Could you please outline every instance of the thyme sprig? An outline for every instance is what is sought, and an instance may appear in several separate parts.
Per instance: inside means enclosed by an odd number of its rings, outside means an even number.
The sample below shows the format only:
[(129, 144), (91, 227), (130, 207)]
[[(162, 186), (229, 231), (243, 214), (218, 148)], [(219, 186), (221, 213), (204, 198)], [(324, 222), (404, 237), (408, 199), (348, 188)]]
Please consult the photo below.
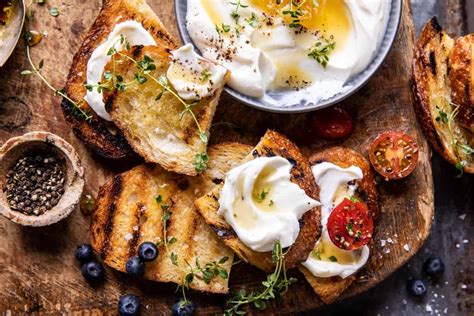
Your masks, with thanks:
[(183, 298), (183, 303), (187, 303), (186, 290), (190, 288), (190, 286), (195, 279), (201, 279), (204, 283), (209, 284), (216, 278), (219, 277), (223, 279), (228, 279), (228, 272), (222, 265), (226, 263), (229, 259), (229, 257), (225, 256), (218, 261), (214, 261), (201, 265), (199, 261), (199, 257), (196, 257), (195, 264), (194, 268), (188, 261), (184, 260), (188, 267), (188, 272), (184, 275), (181, 283), (178, 287), (178, 290), (181, 289)]
[(72, 115), (77, 118), (84, 121), (91, 122), (93, 117), (91, 113), (81, 107), (82, 101), (76, 102), (71, 99), (64, 91), (63, 89), (58, 89), (53, 86), (43, 75), (41, 71), (44, 65), (44, 61), (42, 59), (37, 66), (33, 63), (30, 52), (30, 46), (26, 44), (26, 48), (27, 58), (29, 63), (31, 67), (31, 70), (25, 70), (21, 71), (21, 75), (29, 75), (33, 74), (40, 78), (47, 86), (47, 87), (53, 91), (55, 96), (60, 96), (67, 100), (72, 106)]
[(248, 295), (245, 289), (241, 289), (234, 297), (227, 301), (227, 308), (224, 312), (224, 315), (228, 316), (236, 314), (238, 315), (246, 313), (241, 309), (246, 305), (251, 304), (259, 310), (265, 309), (267, 305), (267, 301), (283, 295), (287, 292), (289, 286), (297, 281), (295, 278), (287, 278), (284, 260), (285, 253), (283, 251), (280, 241), (277, 241), (274, 246), (272, 252), (272, 261), (276, 264), (274, 272), (268, 275), (265, 281), (261, 282), (264, 288), (262, 292), (256, 292), (252, 291)]
[(292, 21), (289, 25), (290, 28), (296, 28), (303, 27), (301, 23), (302, 18), (306, 13), (307, 12), (302, 9), (302, 7), (306, 2), (306, 0), (305, 0), (300, 3), (298, 3), (295, 1), (291, 1), (289, 10), (283, 10), (282, 13), (283, 15), (287, 15), (291, 17)]
[(231, 13), (231, 16), (234, 20), (236, 24), (239, 24), (240, 17), (239, 10), (241, 8), (246, 8), (250, 6), (248, 5), (243, 4), (242, 5), (241, 0), (237, 0), (236, 2), (230, 1), (230, 4), (236, 7), (234, 9)]
[(322, 37), (316, 41), (316, 42), (310, 50), (308, 54), (308, 56), (314, 59), (315, 60), (325, 68), (327, 67), (329, 60), (329, 55), (335, 48), (336, 43), (331, 35), (328, 39)]
[(468, 144), (460, 143), (453, 128), (453, 123), (455, 119), (459, 113), (460, 105), (456, 104), (444, 97), (445, 101), (452, 107), (453, 111), (446, 112), (445, 107), (441, 108), (437, 106), (438, 112), (438, 116), (436, 117), (436, 121), (442, 124), (446, 124), (448, 128), (448, 131), (452, 139), (451, 144), (453, 147), (454, 152), (458, 160), (455, 165), (455, 167), (459, 172), (459, 176), (463, 176), (464, 168), (467, 164), (469, 162), (462, 158), (460, 151), (461, 149), (466, 155), (470, 155), (474, 154), (474, 149)]

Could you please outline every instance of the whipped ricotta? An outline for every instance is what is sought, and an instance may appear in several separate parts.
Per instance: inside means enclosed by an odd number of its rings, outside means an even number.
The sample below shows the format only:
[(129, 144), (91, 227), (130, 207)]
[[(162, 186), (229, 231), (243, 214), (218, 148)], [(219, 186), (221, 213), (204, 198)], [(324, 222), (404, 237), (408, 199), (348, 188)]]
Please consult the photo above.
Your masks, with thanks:
[(322, 208), (321, 220), (323, 229), (321, 238), (317, 242), (314, 249), (306, 261), (302, 263), (314, 276), (326, 278), (326, 277), (339, 276), (344, 279), (353, 274), (366, 264), (370, 253), (369, 249), (366, 245), (360, 249), (350, 251), (341, 249), (333, 244), (328, 234), (327, 227), (328, 219), (334, 207), (341, 203), (344, 198), (350, 198), (355, 192), (357, 185), (354, 180), (359, 180), (363, 178), (363, 172), (359, 167), (353, 166), (346, 168), (342, 168), (334, 164), (327, 162), (323, 162), (312, 167), (313, 174), (320, 189), (320, 197)]
[(204, 58), (195, 53), (192, 44), (188, 44), (180, 48), (171, 52), (172, 57), (172, 61), (167, 72), (167, 78), (181, 98), (185, 100), (199, 100), (205, 97), (213, 95), (216, 90), (223, 86), (225, 77), (227, 73), (227, 69)]
[(220, 207), (218, 212), (234, 230), (241, 241), (255, 251), (260, 252), (271, 251), (276, 241), (280, 241), (283, 248), (289, 247), (295, 242), (300, 230), (298, 221), (306, 212), (319, 205), (319, 202), (307, 196), (304, 190), (290, 180), (292, 165), (288, 160), (281, 157), (259, 157), (233, 169), (227, 173), (219, 201)]
[[(286, 12), (297, 9), (292, 0), (241, 0), (239, 6), (237, 1), (207, 0), (187, 0), (187, 29), (193, 41), (205, 58), (218, 62), (231, 71), (229, 86), (243, 94), (261, 100), (265, 103), (275, 106), (287, 106), (302, 102), (318, 102), (329, 98), (350, 88), (347, 83), (351, 77), (365, 70), (375, 56), (385, 33), (391, 6), (391, 0), (355, 0), (307, 1), (302, 5), (300, 22), (305, 28), (291, 26), (293, 19)], [(318, 43), (336, 43), (328, 54), (329, 59), (326, 66), (309, 56)]]
[[(156, 46), (156, 42), (147, 30), (145, 30), (141, 23), (131, 20), (115, 24), (114, 28), (105, 41), (95, 49), (87, 63), (87, 84), (92, 85), (96, 85), (101, 81), (105, 66), (112, 58), (106, 53), (113, 47), (118, 51), (124, 50), (125, 42), (121, 44), (120, 39), (121, 35), (123, 35), (131, 46), (139, 45), (150, 46)], [(96, 88), (91, 91), (87, 91), (86, 95), (84, 98), (85, 100), (98, 116), (108, 121), (113, 120), (106, 111), (102, 92), (98, 92)]]

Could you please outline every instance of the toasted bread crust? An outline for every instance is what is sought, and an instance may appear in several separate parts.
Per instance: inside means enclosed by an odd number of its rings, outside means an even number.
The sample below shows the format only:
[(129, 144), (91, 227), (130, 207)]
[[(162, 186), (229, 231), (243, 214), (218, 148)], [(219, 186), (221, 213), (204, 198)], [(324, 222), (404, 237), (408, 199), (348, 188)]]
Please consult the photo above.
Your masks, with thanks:
[[(364, 201), (367, 205), (371, 216), (376, 219), (380, 209), (378, 194), (375, 184), (375, 179), (370, 167), (370, 163), (359, 153), (351, 149), (338, 147), (333, 147), (317, 153), (310, 157), (309, 162), (313, 165), (324, 162), (330, 162), (344, 168), (352, 166), (358, 166), (363, 172), (363, 179), (357, 181), (358, 188), (357, 193), (358, 197)], [(323, 278), (316, 277), (308, 270), (303, 266), (299, 264), (298, 268), (303, 274), (316, 293), (325, 304), (330, 304), (336, 300), (352, 283), (357, 278), (355, 274), (343, 279), (339, 277)]]
[[(249, 161), (257, 157), (264, 156), (270, 157), (277, 155), (288, 159), (294, 166), (291, 172), (291, 181), (297, 184), (305, 191), (307, 195), (319, 201), (319, 189), (316, 184), (309, 164), (307, 160), (295, 145), (285, 137), (273, 131), (268, 131), (244, 161)], [(225, 220), (217, 214), (219, 206), (218, 200), (223, 183), (219, 183), (209, 194), (197, 200), (195, 204), (202, 215), (210, 226), (224, 242), (227, 245), (242, 259), (264, 271), (271, 271), (274, 266), (270, 253), (255, 252), (241, 242), (235, 233)], [(320, 235), (320, 207), (316, 207), (305, 213), (300, 222), (300, 232), (295, 242), (290, 248), (285, 257), (286, 269), (294, 268), (300, 262), (304, 261), (314, 246), (317, 239)], [(203, 174), (213, 173), (212, 167)]]
[(466, 115), (465, 111), (458, 114), (449, 125), (438, 117), (440, 110), (445, 111), (447, 107), (450, 112), (454, 112), (456, 107), (451, 99), (452, 90), (450, 85), (449, 76), (452, 55), (454, 46), (454, 39), (443, 31), (436, 18), (432, 18), (425, 26), (421, 33), (415, 48), (413, 63), (412, 86), (415, 113), (426, 137), (436, 151), (446, 160), (455, 166), (461, 160), (468, 162), (464, 168), (464, 172), (474, 172), (474, 166), (471, 156), (460, 151), (453, 143), (453, 134), (464, 143), (470, 144), (472, 136), (459, 124), (461, 115)]
[[(163, 240), (165, 230), (167, 239), (174, 237), (176, 241), (167, 245), (160, 243), (158, 259), (146, 264), (145, 278), (156, 281), (181, 284), (184, 276), (190, 271), (186, 262), (194, 266), (197, 258), (202, 265), (228, 257), (228, 261), (221, 265), (230, 273), (234, 253), (218, 239), (195, 209), (193, 203), (201, 189), (206, 189), (206, 183), (195, 177), (188, 177), (167, 172), (158, 166), (148, 165), (141, 165), (116, 176), (101, 187), (91, 221), (91, 243), (94, 249), (103, 259), (106, 264), (117, 270), (125, 272), (125, 265), (128, 258), (136, 255), (140, 243), (147, 241), (158, 243)], [(215, 293), (228, 293), (228, 280), (217, 276), (208, 284), (197, 277), (190, 285), (191, 289)], [(165, 228), (163, 217), (166, 210), (170, 215)], [(173, 252), (176, 256), (176, 265), (169, 259)], [(162, 195), (162, 202), (155, 201), (158, 195)]]
[(91, 121), (87, 122), (75, 115), (72, 106), (67, 100), (63, 100), (61, 104), (65, 117), (72, 127), (76, 135), (98, 154), (107, 158), (116, 159), (129, 155), (133, 152), (120, 132), (116, 129), (110, 127), (110, 123), (97, 116), (83, 99), (86, 93), (85, 87), (87, 63), (92, 53), (107, 37), (117, 23), (129, 20), (135, 20), (142, 23), (144, 27), (152, 36), (158, 44), (171, 49), (175, 48), (175, 41), (166, 30), (161, 22), (144, 0), (104, 0), (102, 8), (96, 20), (86, 35), (84, 41), (79, 50), (74, 56), (65, 87), (66, 94), (75, 102), (79, 102), (82, 109), (91, 113), (93, 117)]
[(457, 116), (460, 123), (474, 134), (474, 68), (473, 58), (474, 42), (474, 34), (470, 34), (456, 39), (451, 58), (451, 68), (449, 74), (450, 85), (452, 90), (451, 96), (454, 103), (459, 105), (459, 115)]
[[(124, 135), (134, 150), (148, 162), (158, 163), (167, 170), (192, 176), (198, 175), (194, 165), (196, 155), (206, 152), (207, 144), (201, 140), (197, 124), (188, 112), (181, 116), (184, 106), (173, 96), (167, 92), (161, 95), (160, 100), (155, 100), (156, 96), (164, 89), (155, 81), (148, 79), (145, 83), (132, 85), (124, 91), (116, 91), (104, 92), (104, 98), (106, 106), (114, 122)], [(157, 46), (135, 46), (128, 52), (121, 52), (140, 62), (146, 56), (152, 59), (156, 68), (149, 74), (157, 79), (166, 74), (170, 61), (169, 48)], [(193, 112), (201, 129), (208, 139), (213, 117), (217, 107), (220, 96), (224, 88), (224, 82), (211, 96), (205, 97), (193, 106)], [(122, 60), (116, 65), (112, 60), (104, 68), (111, 73), (113, 69), (123, 77), (124, 82), (133, 82), (137, 70), (134, 62), (117, 55), (116, 60)]]

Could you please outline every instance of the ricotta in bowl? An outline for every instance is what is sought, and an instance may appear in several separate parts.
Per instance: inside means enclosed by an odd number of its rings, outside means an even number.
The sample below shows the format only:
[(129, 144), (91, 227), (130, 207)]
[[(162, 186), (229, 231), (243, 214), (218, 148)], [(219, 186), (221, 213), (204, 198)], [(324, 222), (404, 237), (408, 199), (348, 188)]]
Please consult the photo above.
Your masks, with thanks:
[(232, 72), (228, 84), (233, 90), (268, 106), (277, 107), (287, 107), (297, 104), (318, 103), (331, 98), (350, 89), (350, 79), (365, 70), (376, 56), (386, 30), (391, 8), (391, 0), (302, 0), (298, 1), (282, 0), (187, 0), (186, 27), (190, 37), (203, 56), (222, 65)]

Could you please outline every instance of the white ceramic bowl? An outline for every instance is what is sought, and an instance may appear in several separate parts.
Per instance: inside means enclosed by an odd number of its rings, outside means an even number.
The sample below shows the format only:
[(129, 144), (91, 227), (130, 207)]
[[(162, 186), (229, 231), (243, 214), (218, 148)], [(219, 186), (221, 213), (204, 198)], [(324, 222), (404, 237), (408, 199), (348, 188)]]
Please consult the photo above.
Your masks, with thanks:
[[(265, 111), (285, 113), (296, 113), (307, 112), (323, 108), (338, 103), (358, 91), (374, 74), (381, 65), (386, 57), (394, 41), (399, 25), (402, 12), (402, 0), (392, 0), (391, 6), (390, 15), (384, 37), (377, 53), (369, 65), (364, 71), (357, 75), (352, 77), (346, 84), (349, 88), (344, 91), (318, 103), (308, 103), (304, 101), (285, 107), (277, 107), (264, 103), (260, 100), (247, 96), (227, 86), (225, 91), (238, 100), (248, 105)], [(184, 43), (193, 43), (186, 26), (187, 0), (175, 0), (175, 10), (179, 33)], [(284, 91), (279, 93), (285, 93)]]

